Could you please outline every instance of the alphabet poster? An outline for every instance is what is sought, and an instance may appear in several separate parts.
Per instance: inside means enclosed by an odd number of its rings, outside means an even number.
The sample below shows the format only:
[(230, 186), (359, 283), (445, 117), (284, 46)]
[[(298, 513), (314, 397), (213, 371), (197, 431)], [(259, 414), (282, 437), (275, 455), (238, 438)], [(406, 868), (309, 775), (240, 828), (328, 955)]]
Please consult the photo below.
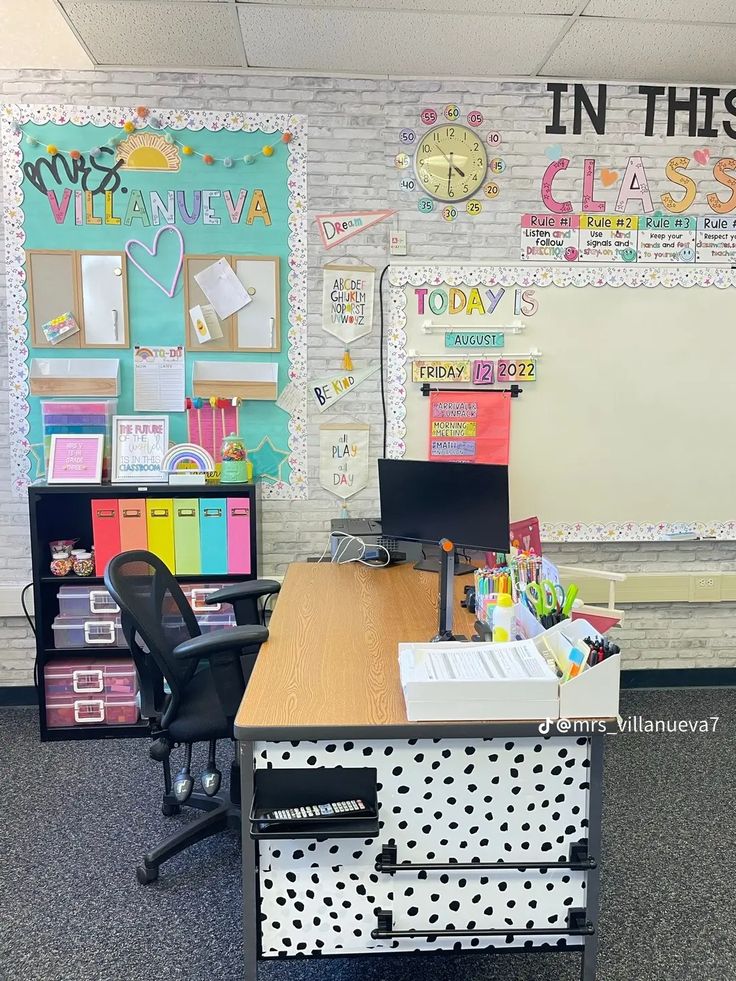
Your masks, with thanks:
[[(306, 497), (306, 120), (286, 113), (270, 114), (112, 106), (8, 105), (0, 110), (3, 157), (9, 348), (11, 477), (16, 493), (45, 473), (42, 398), (56, 395), (47, 373), (63, 372), (62, 360), (93, 372), (116, 361), (103, 397), (117, 398), (116, 413), (125, 416), (134, 412), (134, 349), (183, 347), (185, 398), (193, 397), (192, 377), (197, 362), (238, 361), (277, 364), (278, 392), (290, 385), (296, 394), (287, 412), (272, 400), (249, 400), (237, 408), (237, 424), (250, 452), (268, 440), (286, 461), (274, 479), (256, 454), (256, 479), (262, 478), (264, 497), (290, 499)], [(278, 258), (277, 307), (280, 311), (281, 350), (239, 351), (238, 310), (223, 325), (224, 337), (202, 345), (193, 333), (188, 309), (208, 302), (195, 277), (221, 259), (236, 273), (239, 256)], [(42, 324), (71, 313), (80, 331), (50, 344)], [(178, 443), (188, 440), (185, 403), (168, 405), (170, 440)], [(242, 282), (255, 310), (260, 283)], [(234, 393), (226, 390), (214, 393), (231, 404)]]
[(323, 268), (323, 329), (343, 341), (346, 345), (371, 331), (373, 318), (373, 302), (375, 279), (375, 268), (368, 265), (357, 265), (330, 263)]
[(369, 468), (369, 425), (356, 423), (331, 423), (320, 426), (320, 484), (327, 490), (344, 500), (367, 487)]

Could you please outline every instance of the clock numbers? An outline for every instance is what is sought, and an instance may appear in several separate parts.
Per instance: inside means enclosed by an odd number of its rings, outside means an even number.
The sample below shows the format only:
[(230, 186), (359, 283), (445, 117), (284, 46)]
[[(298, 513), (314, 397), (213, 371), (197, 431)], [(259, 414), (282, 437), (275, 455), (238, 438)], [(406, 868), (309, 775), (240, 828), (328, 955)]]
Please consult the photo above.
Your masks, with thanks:
[(414, 130), (410, 129), (401, 129), (399, 136), (399, 140), (402, 144), (407, 145), (411, 145), (415, 142), (416, 138), (416, 134)]
[(457, 210), (454, 206), (448, 205), (443, 210), (442, 214), (445, 221), (451, 222), (456, 220), (458, 216)]
[(416, 189), (416, 181), (412, 178), (400, 178), (400, 189), (408, 191), (412, 191)]
[(506, 165), (504, 160), (500, 158), (493, 158), (489, 164), (489, 169), (492, 173), (496, 174), (500, 174), (504, 172), (506, 168)]
[(454, 104), (449, 104), (445, 107), (444, 112), (445, 118), (453, 121), (459, 118), (460, 110), (458, 106)]
[(487, 134), (486, 140), (488, 144), (492, 146), (496, 146), (500, 145), (502, 140), (500, 132), (492, 131)]
[(482, 114), (479, 110), (473, 110), (468, 112), (467, 119), (469, 125), (475, 127), (482, 125), (484, 118)]
[(398, 153), (395, 158), (395, 167), (398, 169), (405, 169), (409, 167), (410, 163), (410, 157), (405, 153)]
[(432, 108), (425, 108), (420, 115), (421, 122), (426, 125), (433, 125), (438, 120), (438, 113)]
[(434, 202), (431, 198), (423, 197), (418, 200), (418, 210), (423, 213), (431, 213), (434, 209)]
[(468, 215), (475, 216), (479, 215), (482, 211), (482, 202), (475, 200), (469, 200), (466, 205), (466, 211)]
[(485, 185), (484, 190), (485, 195), (490, 199), (496, 198), (500, 192), (500, 188), (494, 181), (490, 181)]

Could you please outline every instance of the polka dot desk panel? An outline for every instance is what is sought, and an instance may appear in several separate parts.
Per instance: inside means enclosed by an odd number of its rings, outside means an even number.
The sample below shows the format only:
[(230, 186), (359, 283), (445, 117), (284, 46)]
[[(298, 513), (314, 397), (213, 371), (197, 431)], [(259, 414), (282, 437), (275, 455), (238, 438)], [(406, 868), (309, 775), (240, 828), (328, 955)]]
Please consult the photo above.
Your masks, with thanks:
[(570, 845), (586, 837), (590, 758), (588, 739), (528, 737), (513, 739), (306, 742), (257, 744), (256, 767), (373, 767), (377, 769), (380, 835), (375, 839), (280, 840), (259, 842), (262, 945), (264, 957), (307, 953), (350, 953), (394, 950), (564, 946), (566, 938), (556, 936), (371, 939), (378, 909), (392, 909), (395, 930), (510, 929), (564, 927), (568, 910), (585, 906), (585, 872), (566, 869), (528, 870), (409, 870), (391, 874), (376, 872), (375, 863), (383, 845), (396, 845), (398, 862), (433, 863), (569, 861)]

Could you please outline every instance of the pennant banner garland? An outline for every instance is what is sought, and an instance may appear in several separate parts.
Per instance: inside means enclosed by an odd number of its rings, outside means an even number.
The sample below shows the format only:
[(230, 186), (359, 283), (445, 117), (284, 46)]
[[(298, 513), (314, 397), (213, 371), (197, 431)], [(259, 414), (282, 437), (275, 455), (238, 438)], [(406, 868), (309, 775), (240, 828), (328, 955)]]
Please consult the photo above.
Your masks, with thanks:
[(378, 370), (378, 364), (370, 367), (357, 369), (349, 372), (340, 372), (332, 376), (310, 382), (309, 387), (312, 396), (320, 411), (324, 411), (345, 396)]
[(361, 211), (321, 214), (315, 216), (320, 236), (325, 249), (331, 249), (352, 237), (395, 214), (396, 210), (377, 210), (373, 211)]

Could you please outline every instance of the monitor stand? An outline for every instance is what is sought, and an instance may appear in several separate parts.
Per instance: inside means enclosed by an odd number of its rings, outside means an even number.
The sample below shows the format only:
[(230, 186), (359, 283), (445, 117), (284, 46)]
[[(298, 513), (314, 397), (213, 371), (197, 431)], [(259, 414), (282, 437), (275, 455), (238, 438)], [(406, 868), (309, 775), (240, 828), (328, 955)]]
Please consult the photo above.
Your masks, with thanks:
[(455, 598), (454, 580), (455, 570), (455, 551), (454, 546), (448, 539), (443, 539), (440, 543), (439, 572), (440, 576), (439, 587), (439, 614), (438, 633), (432, 638), (431, 642), (457, 641), (468, 641), (464, 635), (454, 635), (452, 631), (453, 613)]
[[(420, 560), (413, 565), (414, 570), (441, 573), (442, 557), (428, 557)], [(454, 566), (454, 576), (460, 576), (474, 573), (476, 571), (475, 567), (467, 563), (455, 561)]]

